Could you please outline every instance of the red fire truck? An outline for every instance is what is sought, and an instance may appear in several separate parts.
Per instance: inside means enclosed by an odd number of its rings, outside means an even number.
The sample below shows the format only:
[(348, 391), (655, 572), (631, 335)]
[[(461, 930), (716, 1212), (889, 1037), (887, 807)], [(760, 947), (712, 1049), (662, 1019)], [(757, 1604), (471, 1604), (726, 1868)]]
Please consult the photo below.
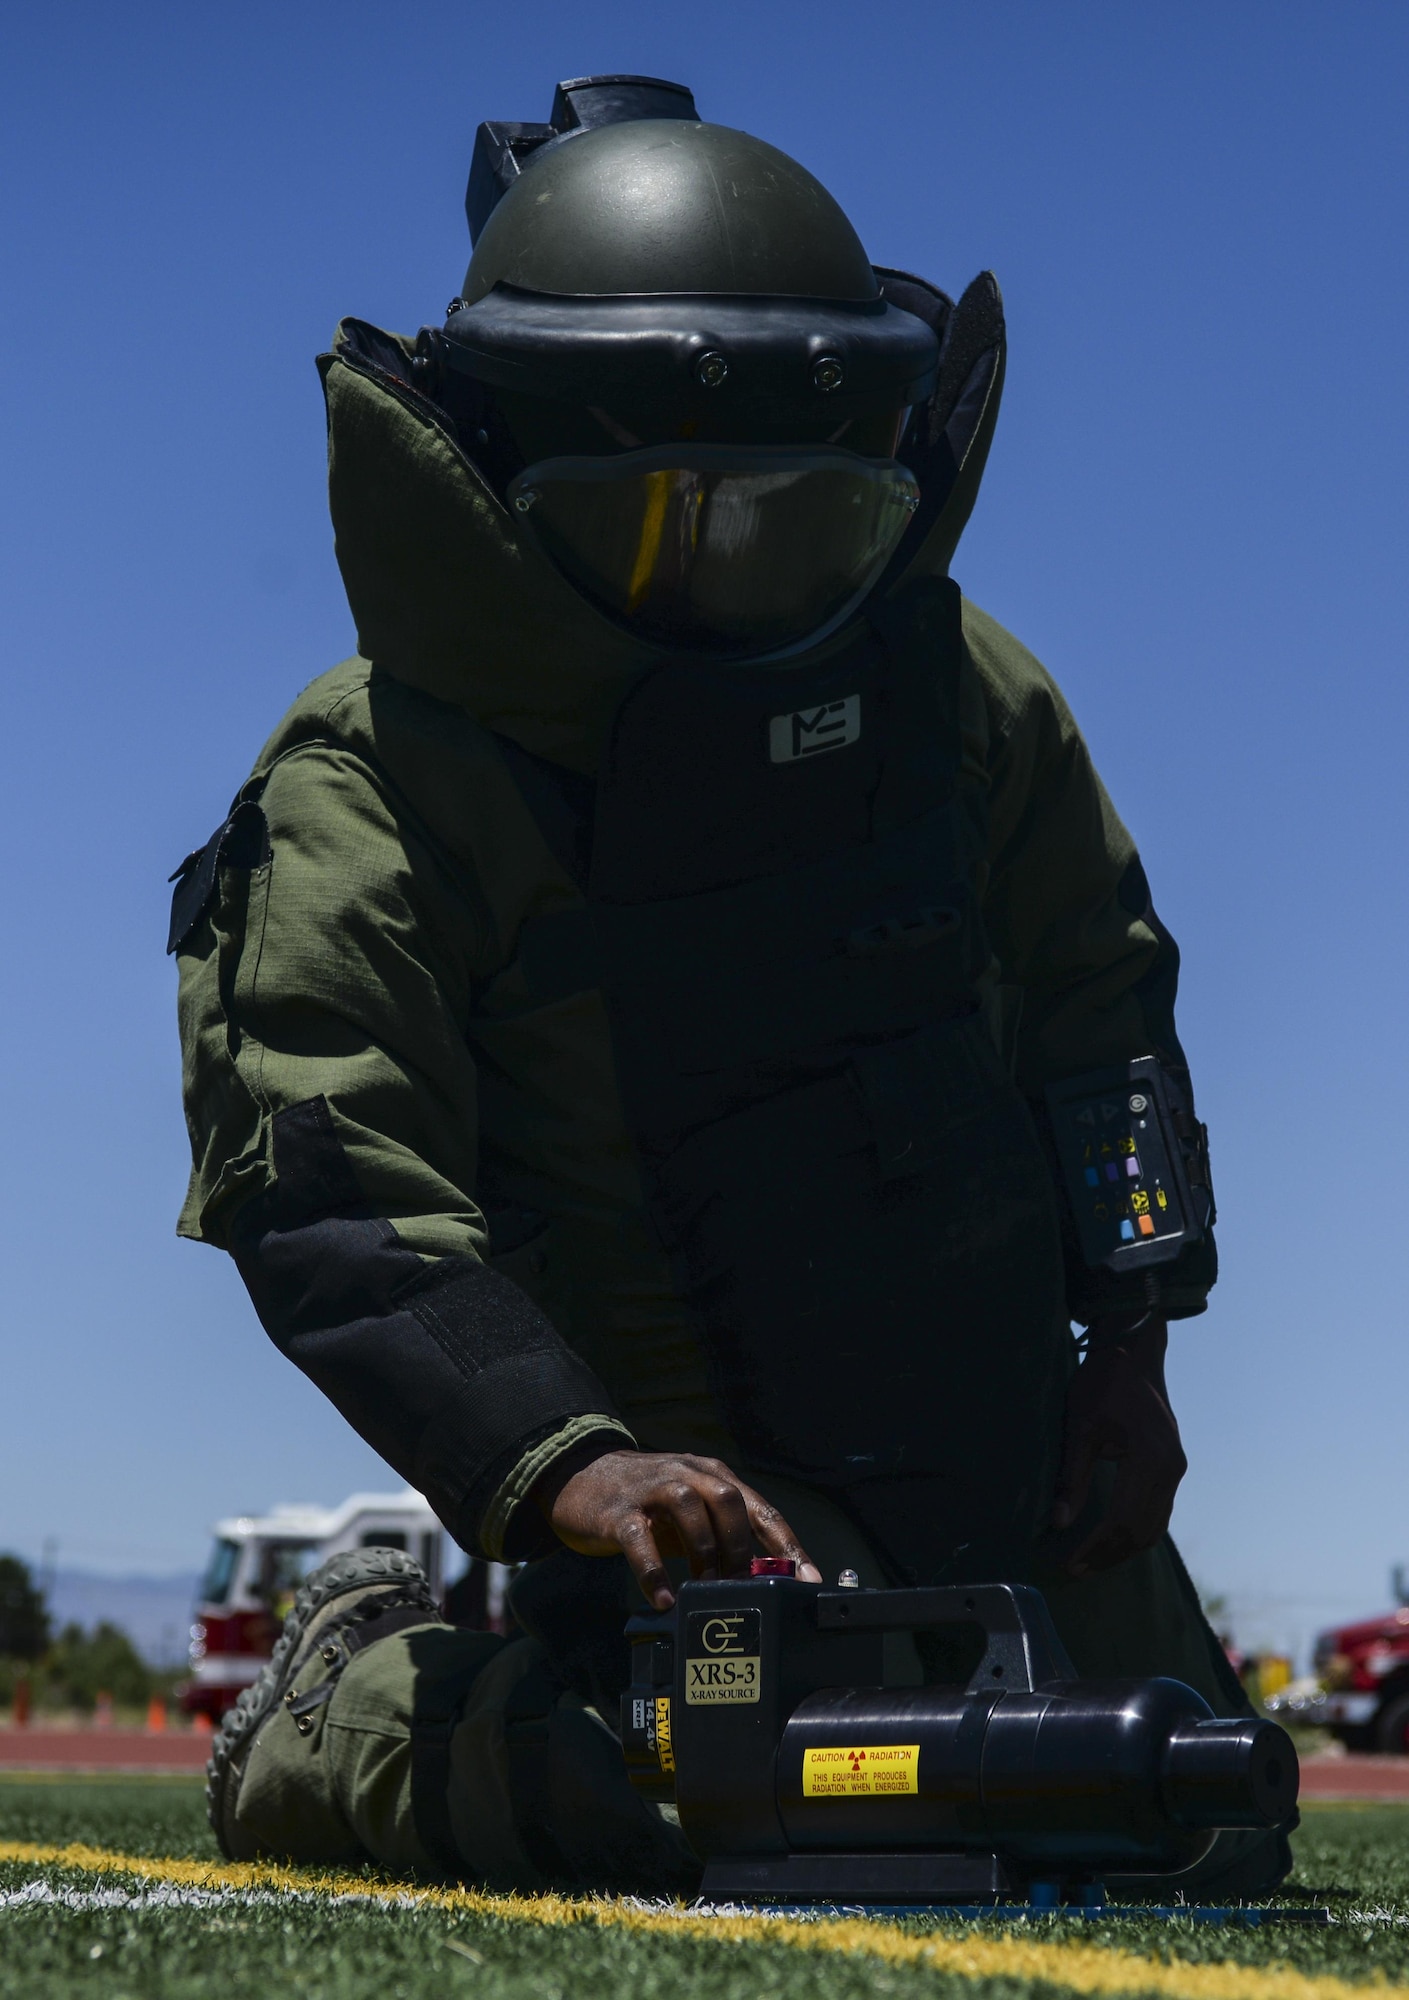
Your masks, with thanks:
[(1409, 1593), (1402, 1568), (1392, 1576), (1400, 1608), (1318, 1634), (1313, 1651), (1314, 1688), (1291, 1688), (1266, 1704), (1286, 1720), (1326, 1728), (1351, 1750), (1409, 1755)]
[(424, 1498), (409, 1488), (398, 1495), (354, 1494), (336, 1508), (282, 1505), (265, 1516), (236, 1516), (216, 1523), (214, 1544), (200, 1591), (190, 1638), (190, 1679), (180, 1698), (186, 1710), (217, 1722), (268, 1659), (302, 1579), (330, 1556), (359, 1547), (382, 1546), (406, 1550), (420, 1562), (437, 1597), (442, 1589), (443, 1529)]

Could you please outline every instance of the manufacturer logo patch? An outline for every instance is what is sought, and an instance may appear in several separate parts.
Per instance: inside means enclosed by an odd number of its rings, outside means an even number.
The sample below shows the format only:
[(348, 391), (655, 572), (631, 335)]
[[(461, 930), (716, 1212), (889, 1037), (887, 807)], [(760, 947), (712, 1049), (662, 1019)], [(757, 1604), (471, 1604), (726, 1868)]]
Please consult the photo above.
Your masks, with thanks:
[(769, 725), (769, 745), (770, 761), (777, 763), (793, 761), (846, 746), (860, 738), (860, 702), (858, 694), (816, 707), (773, 717)]
[(918, 1744), (905, 1745), (805, 1748), (803, 1755), (803, 1792), (806, 1797), (847, 1797), (918, 1793)]
[(736, 1612), (696, 1612), (688, 1615), (685, 1666), (685, 1698), (687, 1705), (717, 1705), (759, 1701), (761, 1678), (761, 1621), (758, 1609), (747, 1609)]
[(671, 1724), (671, 1705), (669, 1696), (633, 1698), (631, 1705), (631, 1731), (643, 1739), (647, 1750), (656, 1757), (660, 1770), (668, 1775), (675, 1770)]
[(655, 1703), (656, 1749), (660, 1770), (665, 1774), (673, 1773), (675, 1769), (671, 1729), (670, 1702), (669, 1697), (657, 1697)]

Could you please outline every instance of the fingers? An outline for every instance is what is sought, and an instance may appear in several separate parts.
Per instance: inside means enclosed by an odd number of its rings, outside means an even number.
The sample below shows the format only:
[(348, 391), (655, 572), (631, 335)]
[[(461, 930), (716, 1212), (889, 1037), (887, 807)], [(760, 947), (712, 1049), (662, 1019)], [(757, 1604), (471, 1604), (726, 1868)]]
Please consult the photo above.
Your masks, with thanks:
[(740, 1483), (738, 1489), (745, 1503), (749, 1526), (767, 1553), (792, 1560), (797, 1564), (797, 1576), (804, 1581), (821, 1583), (821, 1572), (811, 1561), (796, 1535), (780, 1512), (753, 1489)]
[(695, 1571), (700, 1575), (740, 1576), (748, 1574), (752, 1546), (749, 1514), (744, 1490), (724, 1466), (715, 1467), (713, 1461), (705, 1461), (698, 1490), (708, 1510), (715, 1542), (713, 1566)]
[(716, 1526), (705, 1498), (698, 1485), (684, 1478), (670, 1483), (651, 1503), (649, 1510), (659, 1528), (673, 1530), (673, 1537), (662, 1534), (662, 1539), (673, 1539), (695, 1577), (713, 1577), (719, 1574), (720, 1556)]
[(1080, 1417), (1069, 1417), (1062, 1464), (1058, 1477), (1051, 1517), (1051, 1527), (1058, 1532), (1070, 1526), (1079, 1516), (1087, 1501), (1096, 1464), (1102, 1455), (1100, 1439), (1091, 1424)]
[(663, 1611), (675, 1601), (664, 1559), (680, 1553), (696, 1578), (748, 1575), (754, 1535), (769, 1553), (792, 1558), (802, 1579), (820, 1583), (821, 1575), (780, 1513), (718, 1460), (682, 1456), (619, 1452), (605, 1455), (580, 1468), (545, 1497), (545, 1512), (561, 1541), (585, 1554), (624, 1553), (647, 1600)]
[(1153, 1546), (1167, 1530), (1178, 1485), (1186, 1466), (1177, 1442), (1173, 1451), (1144, 1458), (1131, 1454), (1120, 1457), (1109, 1504), (1101, 1521), (1071, 1555), (1068, 1566), (1074, 1576), (1113, 1567)]
[(638, 1497), (638, 1505), (619, 1525), (616, 1537), (646, 1596), (659, 1609), (668, 1609), (675, 1599), (661, 1556), (661, 1547), (676, 1550), (686, 1558), (692, 1575), (698, 1578), (747, 1574), (750, 1548), (749, 1515), (741, 1491), (722, 1469), (717, 1474), (707, 1461), (677, 1460), (671, 1474)]
[[(819, 1573), (784, 1517), (761, 1495), (738, 1478), (721, 1461), (689, 1457), (678, 1462), (689, 1475), (661, 1497), (680, 1538), (680, 1546), (696, 1576), (747, 1576), (755, 1537), (768, 1553), (793, 1559), (805, 1581), (822, 1581)], [(702, 1531), (693, 1503), (697, 1498), (707, 1510), (712, 1543)]]
[(658, 1612), (669, 1611), (676, 1601), (670, 1579), (649, 1521), (645, 1515), (637, 1513), (627, 1518), (617, 1527), (616, 1542), (627, 1561), (645, 1598)]

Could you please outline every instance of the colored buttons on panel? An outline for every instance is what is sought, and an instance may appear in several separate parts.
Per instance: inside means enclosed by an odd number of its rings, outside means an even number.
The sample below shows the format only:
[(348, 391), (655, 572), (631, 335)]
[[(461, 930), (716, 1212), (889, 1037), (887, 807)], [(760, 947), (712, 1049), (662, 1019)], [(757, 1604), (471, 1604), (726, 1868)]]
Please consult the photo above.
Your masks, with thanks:
[(1073, 1111), (1070, 1132), (1077, 1143), (1081, 1186), (1086, 1190), (1085, 1213), (1078, 1218), (1083, 1231), (1092, 1230), (1104, 1256), (1110, 1249), (1150, 1245), (1178, 1225), (1164, 1181), (1158, 1129), (1146, 1115), (1149, 1100), (1138, 1098), (1089, 1101)]

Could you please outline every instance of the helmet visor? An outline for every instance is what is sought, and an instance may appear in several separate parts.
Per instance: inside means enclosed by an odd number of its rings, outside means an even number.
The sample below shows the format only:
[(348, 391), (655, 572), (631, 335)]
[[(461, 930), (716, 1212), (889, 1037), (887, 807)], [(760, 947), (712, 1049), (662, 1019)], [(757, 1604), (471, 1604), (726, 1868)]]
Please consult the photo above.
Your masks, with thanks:
[(919, 489), (910, 471), (894, 461), (866, 459), (839, 449), (669, 445), (604, 457), (567, 457), (541, 461), (518, 474), (507, 488), (510, 507), (568, 579), (605, 611), (645, 639), (693, 651), (754, 655), (790, 649), (820, 638), (841, 623), (879, 577), (919, 503)]

